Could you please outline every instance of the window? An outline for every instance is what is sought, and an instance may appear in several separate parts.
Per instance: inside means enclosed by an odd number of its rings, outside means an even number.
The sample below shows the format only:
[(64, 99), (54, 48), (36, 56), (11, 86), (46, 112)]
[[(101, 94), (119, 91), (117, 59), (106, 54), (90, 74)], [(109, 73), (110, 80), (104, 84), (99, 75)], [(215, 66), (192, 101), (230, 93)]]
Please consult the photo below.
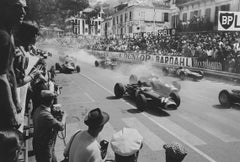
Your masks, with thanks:
[(132, 21), (132, 12), (130, 10), (129, 16), (129, 20)]
[(120, 18), (120, 23), (124, 22), (123, 21), (123, 15), (121, 15)]
[(115, 17), (113, 17), (113, 25), (115, 25)]
[(132, 33), (132, 28), (133, 30), (132, 26), (129, 26), (129, 33)]
[(117, 19), (117, 25), (118, 23), (118, 15), (116, 19)]
[(164, 13), (164, 22), (169, 22), (169, 14), (168, 13)]
[(143, 11), (141, 11), (141, 19), (144, 20), (145, 20), (145, 12)]
[(187, 22), (187, 13), (183, 13), (183, 20), (182, 18), (183, 22)]
[(207, 8), (205, 11), (205, 17), (207, 21), (210, 21), (211, 13), (211, 8)]
[(125, 22), (127, 22), (128, 15), (129, 14), (125, 13)]

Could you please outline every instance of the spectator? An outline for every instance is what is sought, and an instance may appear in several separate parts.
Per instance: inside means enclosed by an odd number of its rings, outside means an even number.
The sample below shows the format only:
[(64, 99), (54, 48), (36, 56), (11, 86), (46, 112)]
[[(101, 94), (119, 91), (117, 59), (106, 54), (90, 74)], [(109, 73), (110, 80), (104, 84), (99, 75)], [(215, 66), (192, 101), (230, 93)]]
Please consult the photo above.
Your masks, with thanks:
[(14, 26), (22, 22), (25, 15), (25, 11), (24, 8), (26, 4), (25, 0), (1, 0), (0, 5), (0, 49), (1, 53), (0, 58), (0, 99), (1, 97), (0, 103), (1, 107), (0, 124), (0, 130), (4, 129), (13, 128), (18, 128), (19, 126), (15, 116), (16, 110), (18, 113), (22, 110), (18, 100), (17, 96), (16, 85), (16, 81), (15, 74), (13, 68), (14, 49), (12, 31)]
[(43, 90), (41, 93), (42, 100), (42, 104), (35, 111), (33, 117), (34, 134), (33, 137), (33, 149), (35, 153), (36, 161), (39, 162), (57, 162), (54, 149), (56, 140), (56, 138), (58, 131), (60, 131), (64, 129), (64, 127), (66, 115), (64, 114), (62, 118), (62, 121), (58, 121), (51, 113), (51, 108), (54, 100), (55, 94), (52, 92), (48, 90)]
[(0, 161), (3, 162), (18, 162), (18, 160), (21, 150), (21, 148), (23, 144), (23, 137), (21, 133), (17, 131), (13, 130), (7, 130), (5, 131), (0, 131)]
[(101, 111), (101, 109), (97, 108), (92, 110), (91, 110), (85, 118), (84, 123), (88, 126), (88, 130), (82, 131), (81, 131), (72, 139), (72, 143), (70, 147), (70, 141), (67, 145), (64, 151), (64, 156), (65, 156), (69, 149), (69, 162), (102, 162), (101, 152), (100, 150), (100, 146), (96, 139), (106, 123), (109, 121), (109, 115), (105, 112)]
[(118, 162), (137, 162), (138, 157), (140, 149), (142, 148), (143, 142), (143, 138), (136, 129), (130, 128), (123, 128), (122, 130), (114, 134), (112, 139), (111, 142), (112, 150), (114, 151), (115, 155), (115, 161)]
[(163, 145), (164, 150), (165, 148), (166, 162), (182, 162), (185, 157), (187, 154), (187, 152), (183, 146), (177, 143), (173, 143), (171, 144), (167, 144)]

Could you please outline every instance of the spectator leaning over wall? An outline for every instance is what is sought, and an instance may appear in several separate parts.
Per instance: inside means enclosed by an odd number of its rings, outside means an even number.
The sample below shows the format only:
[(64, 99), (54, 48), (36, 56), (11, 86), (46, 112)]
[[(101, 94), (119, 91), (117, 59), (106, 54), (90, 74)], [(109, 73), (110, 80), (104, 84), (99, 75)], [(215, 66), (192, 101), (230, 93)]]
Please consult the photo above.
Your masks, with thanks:
[(1, 0), (0, 3), (0, 99), (1, 97), (0, 103), (1, 107), (0, 118), (0, 130), (4, 129), (13, 128), (18, 128), (19, 125), (16, 119), (15, 113), (17, 110), (18, 114), (21, 110), (21, 107), (17, 98), (17, 95), (16, 86), (17, 88), (15, 74), (13, 69), (14, 51), (15, 53), (14, 44), (12, 33), (13, 27), (18, 24), (22, 23), (24, 17), (26, 13), (24, 8), (26, 4), (25, 0)]

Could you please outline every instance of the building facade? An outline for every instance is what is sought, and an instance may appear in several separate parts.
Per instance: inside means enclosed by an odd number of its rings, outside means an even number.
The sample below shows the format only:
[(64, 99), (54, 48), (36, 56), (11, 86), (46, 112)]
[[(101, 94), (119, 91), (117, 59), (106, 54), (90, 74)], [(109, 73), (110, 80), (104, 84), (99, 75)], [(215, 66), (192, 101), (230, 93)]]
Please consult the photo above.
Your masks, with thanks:
[(179, 11), (177, 15), (180, 21), (181, 25), (188, 25), (192, 22), (196, 20), (197, 22), (202, 21), (206, 23), (212, 23), (213, 30), (214, 29), (216, 29), (218, 18), (218, 11), (240, 11), (240, 1), (238, 0), (175, 0), (173, 3), (178, 7)]
[[(147, 6), (145, 5), (130, 5), (126, 4), (125, 6), (120, 7), (122, 9), (118, 10), (119, 6), (115, 7), (115, 12), (112, 16), (112, 32), (114, 37), (122, 37), (132, 35), (136, 33), (151, 32), (156, 32), (159, 30), (169, 28), (171, 27), (170, 12), (170, 6), (168, 5), (160, 5), (156, 6), (152, 5)], [(123, 5), (125, 4), (120, 4)]]

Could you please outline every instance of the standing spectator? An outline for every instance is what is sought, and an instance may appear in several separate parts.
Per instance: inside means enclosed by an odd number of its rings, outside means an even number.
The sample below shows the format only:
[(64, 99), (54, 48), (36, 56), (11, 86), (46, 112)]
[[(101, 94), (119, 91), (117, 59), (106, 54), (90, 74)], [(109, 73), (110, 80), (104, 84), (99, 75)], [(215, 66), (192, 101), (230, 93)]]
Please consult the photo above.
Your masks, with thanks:
[(167, 144), (163, 145), (164, 150), (165, 148), (166, 162), (182, 162), (185, 157), (187, 154), (187, 152), (183, 146), (177, 143), (173, 143), (171, 144)]
[(51, 109), (54, 99), (55, 95), (52, 91), (48, 90), (43, 90), (41, 93), (42, 98), (42, 102), (41, 106), (36, 109), (33, 116), (33, 124), (34, 128), (33, 143), (33, 149), (35, 153), (36, 159), (37, 162), (57, 162), (54, 149), (56, 140), (56, 138), (58, 131), (60, 131), (64, 129), (64, 127), (66, 115), (64, 114), (62, 118), (62, 121), (58, 121), (51, 113)]
[(18, 160), (21, 150), (22, 145), (23, 147), (23, 137), (21, 133), (15, 130), (8, 130), (4, 131), (0, 131), (0, 161), (3, 162), (18, 162)]
[(100, 146), (96, 139), (106, 123), (109, 121), (109, 115), (105, 112), (102, 111), (98, 108), (91, 110), (85, 118), (84, 123), (88, 126), (88, 130), (82, 131), (75, 135), (74, 139), (72, 139), (71, 147), (70, 145), (70, 141), (67, 145), (64, 151), (64, 156), (65, 156), (69, 149), (69, 162), (101, 162), (103, 161), (101, 155)]
[(138, 157), (140, 149), (142, 148), (143, 142), (143, 138), (137, 130), (132, 128), (123, 128), (122, 130), (114, 134), (112, 139), (111, 141), (111, 145), (113, 150), (115, 154), (115, 161), (118, 162), (137, 162)]
[(14, 26), (22, 22), (25, 15), (26, 14), (24, 8), (26, 4), (25, 0), (1, 0), (0, 5), (0, 49), (1, 53), (0, 58), (0, 99), (1, 97), (0, 103), (1, 107), (0, 120), (0, 129), (17, 128), (19, 127), (15, 116), (15, 112), (21, 112), (21, 107), (17, 98), (16, 85), (16, 81), (15, 74), (13, 69), (14, 51), (14, 43), (12, 34), (11, 34)]

